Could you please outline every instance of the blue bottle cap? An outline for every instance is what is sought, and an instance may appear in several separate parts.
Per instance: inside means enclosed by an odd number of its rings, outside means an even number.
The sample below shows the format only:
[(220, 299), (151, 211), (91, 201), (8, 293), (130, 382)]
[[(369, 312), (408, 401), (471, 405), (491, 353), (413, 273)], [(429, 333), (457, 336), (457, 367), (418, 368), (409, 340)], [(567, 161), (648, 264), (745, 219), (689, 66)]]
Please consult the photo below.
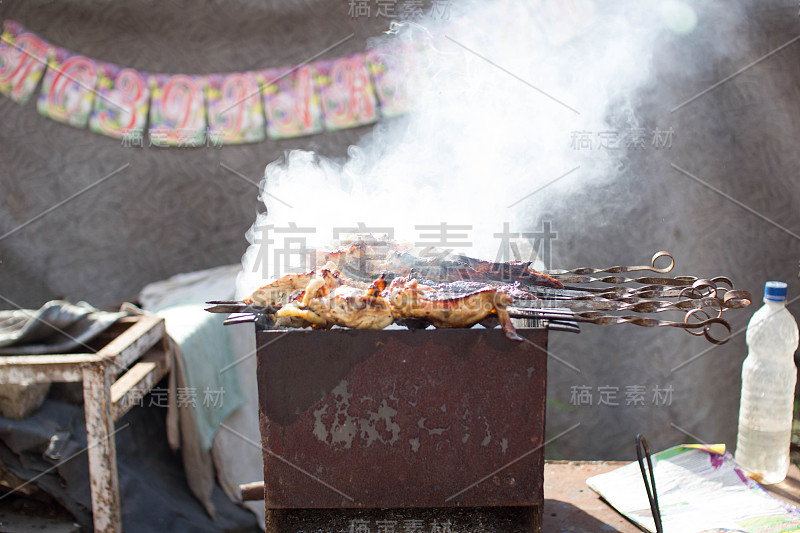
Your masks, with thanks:
[(777, 302), (784, 301), (787, 295), (787, 285), (785, 282), (775, 281), (769, 281), (765, 283), (764, 294), (764, 299)]

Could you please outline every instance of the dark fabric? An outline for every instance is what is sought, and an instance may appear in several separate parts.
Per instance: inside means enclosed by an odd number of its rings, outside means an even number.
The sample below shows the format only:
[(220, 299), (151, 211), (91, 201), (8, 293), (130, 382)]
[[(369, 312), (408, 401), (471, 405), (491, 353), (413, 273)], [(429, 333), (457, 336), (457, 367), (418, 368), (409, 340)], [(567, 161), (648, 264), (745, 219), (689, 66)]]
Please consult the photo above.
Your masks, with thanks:
[[(260, 532), (254, 515), (230, 501), (219, 486), (215, 486), (211, 499), (216, 509), (216, 520), (212, 520), (189, 490), (179, 456), (171, 451), (167, 443), (165, 425), (166, 409), (157, 407), (135, 407), (117, 423), (116, 441), (123, 528), (126, 533), (149, 533), (154, 531), (185, 532)], [(79, 407), (48, 399), (39, 411), (25, 420), (12, 420), (0, 417), (0, 461), (16, 476), (28, 481), (48, 469), (53, 469), (32, 482), (52, 496), (71, 513), (84, 531), (92, 531), (91, 502), (83, 409)], [(55, 434), (58, 442), (50, 443)], [(146, 396), (144, 405), (149, 404)]]
[(85, 343), (109, 327), (127, 313), (114, 313), (101, 311), (84, 302), (74, 304), (64, 301), (50, 301), (37, 310), (22, 310), (0, 311), (0, 355), (20, 355), (57, 354), (64, 353), (85, 347)]

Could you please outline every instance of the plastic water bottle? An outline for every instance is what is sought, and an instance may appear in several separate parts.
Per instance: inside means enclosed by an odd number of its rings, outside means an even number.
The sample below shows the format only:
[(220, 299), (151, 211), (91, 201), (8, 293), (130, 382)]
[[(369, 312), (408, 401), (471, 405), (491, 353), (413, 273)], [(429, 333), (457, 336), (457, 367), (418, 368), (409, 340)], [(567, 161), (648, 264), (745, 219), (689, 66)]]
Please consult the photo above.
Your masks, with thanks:
[(789, 452), (792, 426), (794, 393), (797, 376), (793, 355), (798, 346), (798, 325), (785, 306), (787, 283), (771, 281), (766, 283), (764, 293), (764, 304), (752, 317), (746, 330), (746, 342), (750, 350), (742, 368), (742, 388), (735, 460), (756, 480), (765, 484), (778, 483), (786, 477), (789, 466)]

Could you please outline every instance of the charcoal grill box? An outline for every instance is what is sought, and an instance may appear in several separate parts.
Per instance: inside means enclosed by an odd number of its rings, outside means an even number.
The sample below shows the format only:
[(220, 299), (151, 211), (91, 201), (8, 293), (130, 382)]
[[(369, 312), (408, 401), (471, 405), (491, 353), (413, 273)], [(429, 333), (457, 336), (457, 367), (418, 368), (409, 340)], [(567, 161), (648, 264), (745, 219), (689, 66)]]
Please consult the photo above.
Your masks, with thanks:
[(258, 386), (268, 531), (277, 531), (278, 518), (293, 509), (398, 509), (516, 507), (528, 513), (531, 531), (540, 531), (543, 491), (547, 342), (547, 328), (519, 329), (524, 342), (509, 341), (500, 329), (473, 328), (425, 330), (257, 330)]

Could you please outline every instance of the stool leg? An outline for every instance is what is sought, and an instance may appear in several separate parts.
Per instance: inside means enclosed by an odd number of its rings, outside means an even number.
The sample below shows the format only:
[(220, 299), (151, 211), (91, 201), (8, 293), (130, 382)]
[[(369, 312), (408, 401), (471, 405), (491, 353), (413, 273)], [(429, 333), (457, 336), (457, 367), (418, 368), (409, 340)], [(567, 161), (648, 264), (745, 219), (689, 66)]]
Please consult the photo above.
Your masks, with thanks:
[(88, 364), (82, 371), (85, 416), (86, 420), (87, 444), (94, 529), (95, 533), (121, 533), (121, 517), (114, 426), (110, 393), (113, 376), (108, 364)]

